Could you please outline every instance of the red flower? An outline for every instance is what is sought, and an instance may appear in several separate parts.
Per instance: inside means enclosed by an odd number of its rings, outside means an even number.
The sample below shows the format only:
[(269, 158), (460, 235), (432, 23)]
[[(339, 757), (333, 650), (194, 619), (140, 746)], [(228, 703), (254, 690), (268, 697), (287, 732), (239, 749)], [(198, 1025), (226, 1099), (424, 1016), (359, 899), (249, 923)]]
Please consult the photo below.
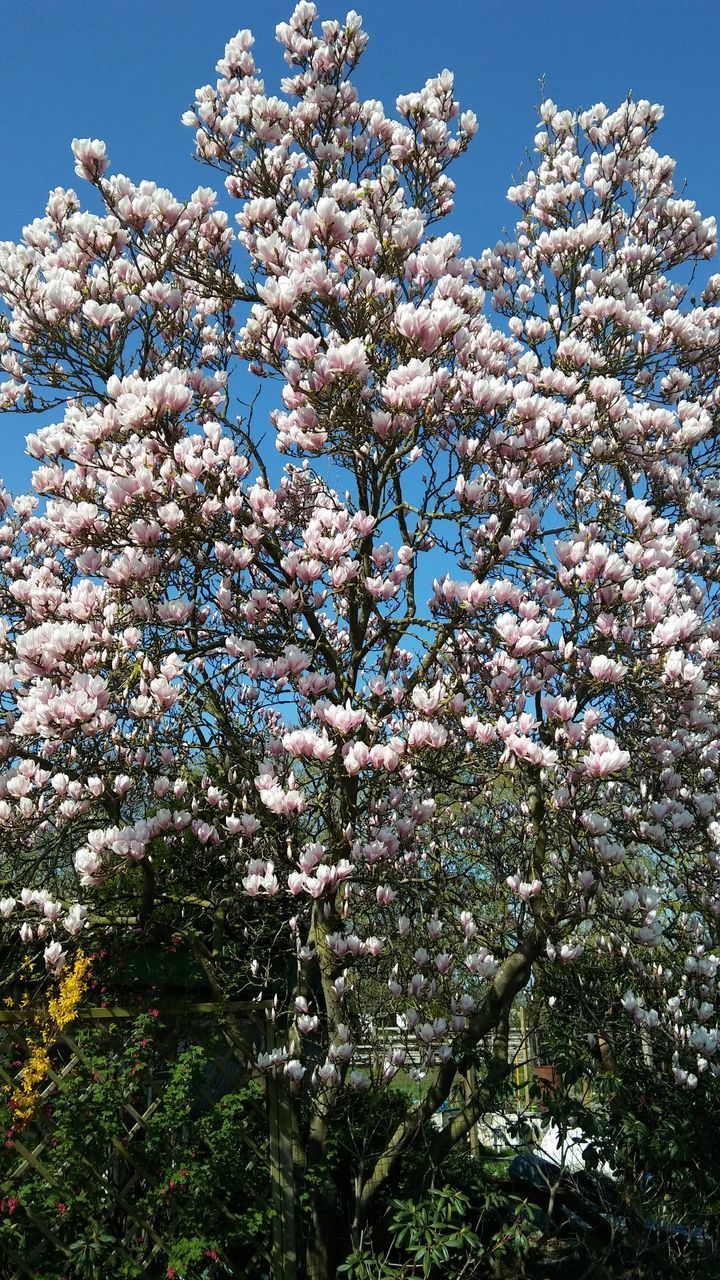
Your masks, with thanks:
[(64, 1215), (67, 1211), (68, 1207), (66, 1203), (58, 1201), (56, 1205), (57, 1210), (59, 1214)]

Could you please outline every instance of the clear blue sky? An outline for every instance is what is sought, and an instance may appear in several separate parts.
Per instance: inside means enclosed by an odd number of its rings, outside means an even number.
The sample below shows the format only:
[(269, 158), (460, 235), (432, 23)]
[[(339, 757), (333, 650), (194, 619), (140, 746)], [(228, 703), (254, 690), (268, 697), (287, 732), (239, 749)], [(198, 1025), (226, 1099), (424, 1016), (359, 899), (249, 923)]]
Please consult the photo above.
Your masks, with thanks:
[[(714, 0), (606, 0), (598, 6), (586, 0), (513, 0), (354, 0), (371, 38), (358, 78), (361, 91), (392, 106), (397, 93), (413, 90), (446, 65), (454, 71), (460, 103), (477, 111), (481, 128), (469, 153), (457, 167), (458, 209), (446, 228), (460, 231), (469, 254), (495, 241), (513, 213), (504, 193), (533, 138), (540, 77), (559, 106), (574, 109), (601, 100), (614, 107), (629, 92), (666, 105), (658, 145), (678, 160), (678, 174), (704, 214), (720, 214), (720, 5)], [(0, 239), (17, 239), (22, 225), (41, 213), (50, 187), (77, 185), (69, 145), (72, 136), (96, 136), (107, 141), (112, 169), (136, 179), (151, 178), (183, 197), (199, 183), (212, 184), (215, 175), (192, 160), (192, 132), (178, 123), (197, 86), (215, 80), (214, 66), (228, 38), (242, 27), (252, 27), (268, 91), (273, 92), (286, 68), (273, 34), (275, 23), (288, 17), (293, 5), (274, 0), (40, 0), (4, 0), (1, 56), (4, 108), (0, 116), (0, 156), (3, 178), (0, 205)], [(0, 473), (12, 488), (25, 487), (32, 467), (23, 454), (23, 424), (33, 430), (32, 420), (6, 417), (1, 423)], [(321, 17), (343, 17), (349, 3), (320, 5)]]

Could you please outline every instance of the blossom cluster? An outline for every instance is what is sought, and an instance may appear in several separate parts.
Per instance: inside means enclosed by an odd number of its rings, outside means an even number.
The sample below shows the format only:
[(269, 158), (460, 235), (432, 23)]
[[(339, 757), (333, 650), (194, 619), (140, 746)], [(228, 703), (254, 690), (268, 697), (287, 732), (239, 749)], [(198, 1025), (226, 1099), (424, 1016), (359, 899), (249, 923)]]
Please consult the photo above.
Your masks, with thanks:
[[(397, 101), (395, 119), (359, 93), (352, 76), (367, 41), (357, 14), (317, 27), (315, 6), (304, 0), (276, 31), (291, 73), (272, 97), (254, 62), (250, 32), (239, 32), (188, 114), (199, 158), (223, 174), (229, 215), (205, 186), (183, 201), (152, 184), (113, 174), (102, 142), (75, 141), (76, 174), (92, 185), (101, 213), (85, 213), (74, 190), (57, 189), (19, 244), (0, 244), (2, 406), (56, 410), (26, 442), (36, 466), (28, 495), (1, 494), (0, 829), (8, 857), (30, 881), (0, 901), (0, 916), (56, 970), (64, 961), (63, 939), (93, 925), (89, 911), (110, 882), (146, 883), (150, 865), (169, 899), (185, 864), (199, 858), (209, 902), (248, 936), (247, 981), (260, 983), (277, 959), (266, 954), (269, 921), (298, 974), (290, 1042), (257, 1063), (299, 1085), (364, 1087), (362, 992), (383, 989), (384, 1011), (406, 1039), (379, 1067), (385, 1081), (410, 1060), (421, 1071), (451, 1058), (515, 947), (539, 964), (568, 963), (606, 938), (640, 967), (667, 946), (684, 968), (666, 1008), (677, 1039), (676, 1079), (684, 1086), (719, 1068), (712, 931), (720, 911), (718, 612), (714, 587), (720, 513), (714, 436), (719, 402), (720, 275), (695, 299), (685, 281), (716, 249), (716, 225), (673, 189), (673, 162), (653, 147), (662, 109), (644, 101), (571, 113), (544, 102), (535, 167), (508, 193), (519, 214), (512, 236), (472, 258), (437, 224), (453, 211), (452, 163), (477, 131), (473, 112), (461, 111), (447, 70)], [(278, 388), (266, 428), (236, 414), (232, 369)], [(59, 849), (79, 887), (64, 902), (34, 884), (34, 867)], [(305, 1066), (303, 1043), (322, 1035), (325, 1053)], [(650, 1021), (630, 992), (626, 1007), (638, 1024)]]

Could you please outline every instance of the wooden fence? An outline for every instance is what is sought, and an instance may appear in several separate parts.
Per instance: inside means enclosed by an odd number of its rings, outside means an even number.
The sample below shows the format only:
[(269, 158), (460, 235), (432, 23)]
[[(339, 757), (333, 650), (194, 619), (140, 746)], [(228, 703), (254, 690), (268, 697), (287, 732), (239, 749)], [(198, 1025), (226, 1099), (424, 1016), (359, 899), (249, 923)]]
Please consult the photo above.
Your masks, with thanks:
[[(90, 1240), (112, 1240), (112, 1265), (93, 1264), (91, 1251), (84, 1271), (77, 1243), (69, 1239), (57, 1215), (78, 1191), (67, 1183), (56, 1158), (55, 1110), (71, 1084), (79, 1116), (97, 1078), (98, 1052), (110, 1060), (121, 1051), (138, 1013), (121, 1007), (84, 1009), (56, 1045), (33, 1119), (22, 1133), (12, 1135), (0, 1150), (0, 1212), (4, 1217), (0, 1264), (0, 1280), (37, 1280), (41, 1275), (104, 1277), (119, 1274), (165, 1277), (251, 1276), (264, 1280), (296, 1280), (296, 1238), (292, 1154), (284, 1090), (271, 1078), (255, 1097), (245, 1097), (249, 1120), (239, 1133), (231, 1179), (237, 1200), (219, 1190), (208, 1190), (208, 1213), (227, 1228), (216, 1231), (212, 1250), (182, 1271), (169, 1265), (176, 1242), (168, 1237), (162, 1211), (148, 1212), (148, 1197), (159, 1174), (148, 1151), (154, 1119), (163, 1105), (167, 1079), (160, 1071), (145, 1090), (144, 1107), (124, 1097), (115, 1129), (88, 1158), (80, 1154), (96, 1208), (96, 1218), (86, 1224)], [(172, 1065), (187, 1046), (210, 1039), (213, 1045), (208, 1068), (196, 1089), (195, 1112), (201, 1114), (236, 1092), (248, 1079), (237, 1051), (239, 1039), (256, 1050), (274, 1047), (273, 1026), (267, 1007), (256, 1004), (204, 1004), (160, 1010), (154, 1039), (160, 1061)], [(16, 1088), (29, 1050), (31, 1028), (26, 1013), (0, 1011), (0, 1079), (8, 1095)], [(234, 1237), (254, 1206), (269, 1229), (246, 1242), (251, 1265), (223, 1242)], [(31, 1196), (20, 1194), (29, 1179), (35, 1193)], [(268, 1188), (273, 1208), (268, 1213)], [(55, 1212), (46, 1207), (54, 1200)]]

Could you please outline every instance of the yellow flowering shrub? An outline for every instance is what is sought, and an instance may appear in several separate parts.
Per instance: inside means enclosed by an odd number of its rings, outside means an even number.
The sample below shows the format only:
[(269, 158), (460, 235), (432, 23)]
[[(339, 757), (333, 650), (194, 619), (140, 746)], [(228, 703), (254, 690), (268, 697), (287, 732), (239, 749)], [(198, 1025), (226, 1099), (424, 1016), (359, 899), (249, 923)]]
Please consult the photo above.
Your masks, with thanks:
[[(72, 966), (59, 977), (57, 992), (37, 1012), (34, 1018), (34, 1031), (29, 1040), (29, 1056), (23, 1067), (10, 1099), (15, 1130), (23, 1130), (31, 1119), (36, 1107), (40, 1090), (50, 1068), (49, 1050), (75, 1018), (80, 1004), (88, 985), (91, 962), (79, 949)], [(30, 999), (26, 995), (21, 1003), (21, 1007), (27, 1007)]]

